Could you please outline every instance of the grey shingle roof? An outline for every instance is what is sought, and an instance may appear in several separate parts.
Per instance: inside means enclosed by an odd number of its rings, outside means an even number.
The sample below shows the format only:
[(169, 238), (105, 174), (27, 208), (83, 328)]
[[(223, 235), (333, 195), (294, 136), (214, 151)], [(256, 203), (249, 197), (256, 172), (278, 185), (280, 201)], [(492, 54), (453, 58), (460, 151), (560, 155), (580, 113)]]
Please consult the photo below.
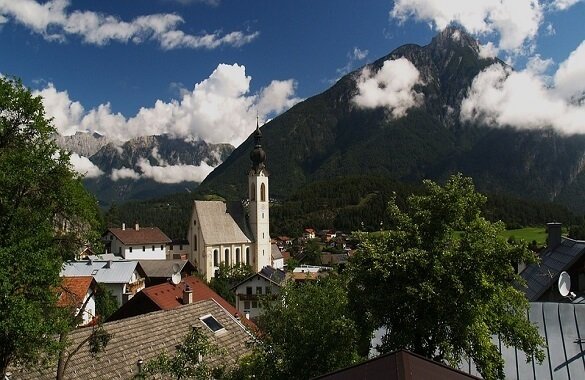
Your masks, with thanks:
[(147, 277), (170, 277), (174, 272), (174, 268), (175, 264), (178, 265), (179, 271), (183, 270), (184, 266), (189, 262), (186, 260), (140, 260), (140, 264), (145, 273)]
[(253, 239), (252, 235), (248, 228), (244, 209), (240, 202), (231, 202), (227, 203), (220, 201), (194, 201), (194, 209), (197, 215), (204, 241), (207, 245), (241, 243), (251, 243)]
[[(105, 330), (112, 335), (105, 351), (98, 353), (94, 359), (85, 343), (70, 361), (65, 378), (72, 379), (129, 379), (136, 375), (138, 359), (143, 359), (145, 363), (162, 352), (174, 352), (176, 344), (180, 344), (193, 326), (201, 327), (213, 343), (224, 350), (219, 355), (202, 359), (212, 365), (221, 364), (230, 365), (250, 350), (248, 343), (252, 338), (245, 329), (217, 303), (213, 300), (205, 300), (175, 309), (150, 313), (104, 324)], [(14, 373), (13, 379), (55, 379), (53, 372)], [(211, 314), (226, 330), (215, 333), (208, 329), (198, 318)], [(91, 327), (73, 331), (69, 336), (71, 342), (70, 351), (91, 333)]]
[[(505, 362), (505, 373), (506, 379), (585, 379), (585, 341), (580, 341), (585, 338), (585, 304), (559, 303), (547, 302), (549, 303), (531, 302), (528, 314), (530, 321), (534, 323), (538, 329), (541, 336), (545, 338), (547, 346), (545, 350), (546, 357), (541, 365), (536, 362), (526, 363), (526, 356), (523, 352), (512, 347), (507, 347), (497, 337), (493, 340), (498, 346)], [(465, 363), (461, 368), (472, 374), (480, 376), (473, 364)]]
[(79, 261), (77, 262), (69, 262), (65, 263), (61, 271), (60, 276), (64, 277), (77, 276), (93, 276), (98, 283), (126, 283), (130, 282), (132, 275), (139, 264), (137, 261), (113, 261), (110, 263), (102, 261), (97, 262), (87, 261)]
[(271, 244), (271, 255), (273, 260), (281, 259), (283, 258), (282, 254), (280, 250), (276, 244)]
[(563, 238), (562, 243), (557, 247), (553, 249), (547, 249), (542, 256), (540, 264), (531, 264), (522, 271), (521, 276), (527, 281), (527, 288), (523, 289), (529, 301), (536, 301), (552, 286), (556, 284), (560, 272), (567, 270), (581, 257), (585, 254), (585, 241), (578, 241), (567, 238)]

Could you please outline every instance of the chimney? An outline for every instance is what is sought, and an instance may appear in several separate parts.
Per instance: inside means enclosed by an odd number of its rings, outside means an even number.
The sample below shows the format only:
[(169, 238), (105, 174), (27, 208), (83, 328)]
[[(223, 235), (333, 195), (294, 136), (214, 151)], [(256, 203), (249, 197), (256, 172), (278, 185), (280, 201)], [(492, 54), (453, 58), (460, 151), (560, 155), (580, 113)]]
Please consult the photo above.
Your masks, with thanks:
[(183, 305), (191, 304), (193, 302), (193, 298), (192, 291), (189, 286), (189, 285), (185, 283), (185, 286), (183, 292)]
[(106, 263), (107, 264), (103, 267), (105, 268), (109, 268), (107, 269), (111, 268), (112, 262), (112, 260), (108, 260)]
[(561, 243), (561, 230), (562, 224), (560, 223), (553, 222), (551, 223), (547, 223), (548, 237), (548, 248), (552, 250), (558, 247)]
[(139, 224), (137, 220), (135, 223), (135, 230), (138, 231), (139, 231)]
[(122, 230), (124, 231), (126, 228), (125, 223), (122, 223)]

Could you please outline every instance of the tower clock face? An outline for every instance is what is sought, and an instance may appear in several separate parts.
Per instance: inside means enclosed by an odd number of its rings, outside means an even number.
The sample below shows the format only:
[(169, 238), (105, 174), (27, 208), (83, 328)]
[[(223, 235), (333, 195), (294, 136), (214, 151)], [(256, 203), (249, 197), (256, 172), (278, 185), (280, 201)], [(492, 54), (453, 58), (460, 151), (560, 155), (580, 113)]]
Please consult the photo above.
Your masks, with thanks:
[(260, 209), (261, 211), (265, 211), (266, 208), (265, 204), (261, 204), (260, 207)]

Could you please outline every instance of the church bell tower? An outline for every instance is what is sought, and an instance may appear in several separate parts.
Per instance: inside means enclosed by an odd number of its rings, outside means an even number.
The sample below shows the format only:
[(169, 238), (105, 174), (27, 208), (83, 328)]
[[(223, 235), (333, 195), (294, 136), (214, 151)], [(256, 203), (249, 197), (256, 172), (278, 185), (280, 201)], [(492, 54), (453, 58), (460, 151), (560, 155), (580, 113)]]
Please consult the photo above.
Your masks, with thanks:
[(255, 245), (253, 262), (248, 263), (254, 271), (258, 272), (265, 266), (271, 265), (271, 242), (269, 232), (269, 205), (268, 172), (265, 166), (266, 154), (261, 146), (262, 133), (260, 131), (257, 119), (257, 126), (254, 135), (255, 146), (250, 155), (252, 166), (248, 174), (249, 208), (249, 221), (255, 241)]

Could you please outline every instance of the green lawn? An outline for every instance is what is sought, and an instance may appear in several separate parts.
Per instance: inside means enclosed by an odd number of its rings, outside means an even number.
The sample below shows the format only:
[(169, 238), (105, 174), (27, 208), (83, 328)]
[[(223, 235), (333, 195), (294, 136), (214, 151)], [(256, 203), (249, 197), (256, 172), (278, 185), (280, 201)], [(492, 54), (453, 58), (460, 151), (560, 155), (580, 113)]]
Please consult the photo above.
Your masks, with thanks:
[(513, 236), (516, 240), (523, 240), (527, 242), (531, 242), (534, 240), (537, 242), (538, 246), (544, 245), (546, 241), (547, 235), (545, 228), (539, 227), (530, 227), (526, 228), (512, 230), (508, 230), (504, 231), (503, 235), (506, 239)]

